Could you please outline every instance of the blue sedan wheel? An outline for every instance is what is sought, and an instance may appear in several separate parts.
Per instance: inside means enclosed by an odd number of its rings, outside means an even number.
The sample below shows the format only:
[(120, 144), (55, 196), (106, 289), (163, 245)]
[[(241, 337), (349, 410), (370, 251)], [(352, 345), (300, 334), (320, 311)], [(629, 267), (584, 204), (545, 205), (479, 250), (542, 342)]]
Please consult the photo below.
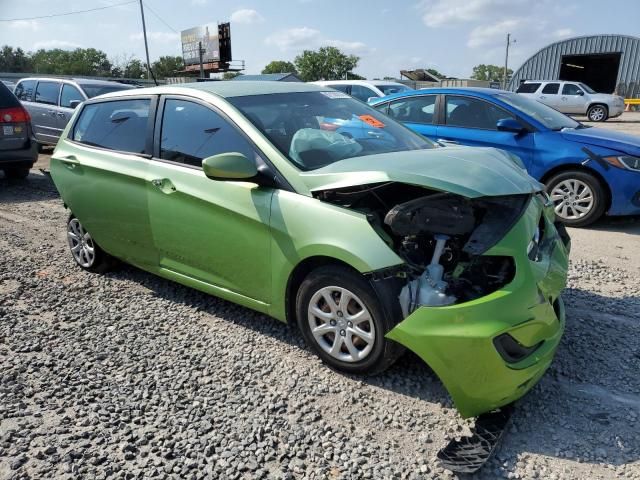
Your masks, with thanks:
[(605, 193), (598, 179), (588, 173), (581, 171), (566, 171), (555, 175), (547, 181), (547, 190), (554, 205), (556, 216), (567, 225), (579, 227), (588, 225), (595, 221), (604, 213), (605, 205)]

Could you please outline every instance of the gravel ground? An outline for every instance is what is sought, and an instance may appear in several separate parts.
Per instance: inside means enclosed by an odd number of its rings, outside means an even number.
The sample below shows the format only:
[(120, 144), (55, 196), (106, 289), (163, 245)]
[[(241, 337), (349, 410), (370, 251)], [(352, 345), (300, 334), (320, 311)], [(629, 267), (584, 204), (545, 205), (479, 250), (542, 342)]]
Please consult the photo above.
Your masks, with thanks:
[[(49, 178), (34, 170), (27, 181), (12, 183), (0, 178), (0, 479), (92, 478), (194, 478), (358, 479), (363, 478), (459, 478), (437, 466), (435, 455), (450, 439), (467, 433), (470, 424), (459, 417), (436, 376), (417, 358), (408, 353), (389, 371), (374, 378), (355, 378), (331, 372), (304, 347), (300, 334), (280, 322), (127, 266), (106, 275), (89, 274), (75, 267), (67, 250), (64, 231), (66, 213)], [(567, 330), (555, 361), (545, 377), (519, 405), (499, 453), (480, 473), (470, 478), (610, 479), (640, 477), (640, 281), (640, 219), (605, 220), (590, 230), (572, 230), (574, 244), (567, 300)]]

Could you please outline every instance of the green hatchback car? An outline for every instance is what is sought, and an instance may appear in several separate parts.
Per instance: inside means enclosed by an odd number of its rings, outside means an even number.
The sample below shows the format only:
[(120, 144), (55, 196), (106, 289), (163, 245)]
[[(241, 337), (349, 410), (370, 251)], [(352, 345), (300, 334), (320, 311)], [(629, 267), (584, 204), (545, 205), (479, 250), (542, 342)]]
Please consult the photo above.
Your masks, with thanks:
[(541, 185), (523, 172), (516, 159), (499, 150), (462, 147), (440, 148), (372, 108), (330, 88), (310, 84), (248, 81), (199, 83), (123, 91), (87, 100), (75, 112), (51, 158), (51, 175), (70, 214), (66, 233), (73, 258), (84, 270), (102, 272), (118, 259), (153, 273), (298, 325), (308, 345), (331, 367), (347, 373), (375, 373), (385, 369), (407, 348), (424, 360), (442, 380), (463, 417), (476, 416), (517, 400), (537, 382), (550, 364), (563, 332), (565, 316), (560, 294), (565, 286), (570, 242), (563, 227), (555, 222), (553, 208)]

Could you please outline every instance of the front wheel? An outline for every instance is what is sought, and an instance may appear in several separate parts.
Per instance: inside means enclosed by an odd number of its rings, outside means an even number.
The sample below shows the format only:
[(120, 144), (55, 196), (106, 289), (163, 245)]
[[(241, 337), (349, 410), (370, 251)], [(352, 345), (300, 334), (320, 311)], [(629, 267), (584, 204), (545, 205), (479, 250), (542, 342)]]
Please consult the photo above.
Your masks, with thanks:
[(606, 106), (602, 105), (593, 105), (587, 110), (587, 115), (590, 121), (599, 122), (606, 121), (608, 117), (608, 110)]
[(113, 264), (113, 258), (101, 249), (94, 241), (90, 234), (85, 229), (76, 217), (70, 216), (67, 223), (67, 238), (69, 247), (73, 258), (80, 267), (88, 271), (99, 273), (105, 272), (111, 268)]
[(296, 302), (297, 322), (306, 342), (322, 360), (334, 369), (348, 373), (367, 374), (379, 373), (389, 367), (403, 351), (402, 347), (384, 336), (393, 326), (392, 320), (388, 318), (373, 289), (362, 275), (342, 266), (324, 266), (312, 271), (302, 283), (298, 291)]
[(557, 217), (568, 226), (583, 227), (592, 223), (603, 215), (606, 205), (605, 192), (599, 180), (589, 173), (575, 170), (558, 173), (547, 181), (547, 190), (553, 203)]

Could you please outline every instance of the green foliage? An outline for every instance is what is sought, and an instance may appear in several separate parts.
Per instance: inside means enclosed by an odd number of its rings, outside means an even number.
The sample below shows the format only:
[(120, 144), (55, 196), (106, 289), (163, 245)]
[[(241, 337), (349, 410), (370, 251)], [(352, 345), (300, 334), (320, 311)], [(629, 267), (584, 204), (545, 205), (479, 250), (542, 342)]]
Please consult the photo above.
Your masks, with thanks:
[(84, 49), (78, 48), (72, 51), (57, 49), (47, 50), (41, 49), (31, 54), (33, 69), (36, 73), (40, 73), (64, 75), (107, 76), (111, 75), (111, 64), (107, 57), (106, 53), (92, 48)]
[(171, 77), (178, 76), (180, 71), (184, 70), (184, 64), (181, 56), (163, 56), (151, 64), (153, 72), (158, 79), (163, 79), (167, 77)]
[(432, 68), (429, 68), (425, 70), (432, 75), (433, 75), (439, 78), (439, 79), (443, 79), (447, 76), (441, 73), (437, 70)]
[[(472, 79), (499, 82), (503, 81), (504, 68), (499, 66), (481, 64), (473, 67), (473, 72), (471, 76)], [(507, 69), (507, 79), (511, 77), (513, 73), (512, 69)]]
[(294, 63), (299, 73), (300, 78), (306, 82), (320, 80), (331, 80), (344, 79), (347, 73), (356, 68), (359, 61), (359, 57), (352, 55), (347, 55), (343, 53), (336, 47), (321, 47), (316, 51), (306, 50), (295, 58)]
[(261, 73), (263, 74), (284, 73), (292, 73), (296, 74), (298, 73), (294, 64), (290, 62), (281, 60), (276, 60), (271, 62), (265, 66)]
[(6, 44), (0, 50), (0, 71), (7, 72), (14, 72), (18, 73), (31, 71), (31, 58), (20, 48), (14, 49)]
[(242, 73), (238, 72), (224, 72), (222, 77), (224, 81), (225, 80), (230, 80), (238, 76), (242, 75)]

